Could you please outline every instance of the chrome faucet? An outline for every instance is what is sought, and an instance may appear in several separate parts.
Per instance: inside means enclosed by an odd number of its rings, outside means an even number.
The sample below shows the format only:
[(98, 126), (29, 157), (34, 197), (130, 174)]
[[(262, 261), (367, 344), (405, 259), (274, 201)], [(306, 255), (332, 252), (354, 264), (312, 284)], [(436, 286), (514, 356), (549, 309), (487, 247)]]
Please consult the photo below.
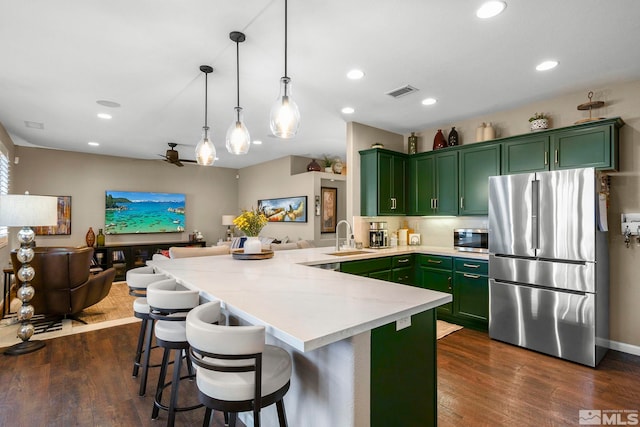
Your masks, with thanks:
[(342, 223), (346, 224), (347, 228), (346, 242), (349, 242), (353, 233), (352, 227), (351, 227), (350, 223), (346, 220), (341, 220), (337, 223), (336, 228), (336, 252), (340, 250), (339, 241), (339, 227)]

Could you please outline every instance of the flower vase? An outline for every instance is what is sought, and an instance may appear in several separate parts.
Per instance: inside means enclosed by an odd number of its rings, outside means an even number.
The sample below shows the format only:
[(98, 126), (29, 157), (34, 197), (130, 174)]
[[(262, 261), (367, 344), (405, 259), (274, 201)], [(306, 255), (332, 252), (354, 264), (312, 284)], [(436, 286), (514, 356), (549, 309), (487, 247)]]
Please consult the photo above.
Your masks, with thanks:
[(433, 148), (431, 149), (435, 150), (447, 147), (447, 143), (441, 129), (438, 129), (438, 130), (434, 138)]
[(262, 244), (258, 236), (248, 236), (244, 244), (244, 253), (247, 254), (260, 254), (262, 251)]
[(93, 247), (95, 242), (96, 237), (94, 232), (92, 229), (92, 227), (89, 227), (89, 229), (85, 237), (86, 243), (88, 247)]

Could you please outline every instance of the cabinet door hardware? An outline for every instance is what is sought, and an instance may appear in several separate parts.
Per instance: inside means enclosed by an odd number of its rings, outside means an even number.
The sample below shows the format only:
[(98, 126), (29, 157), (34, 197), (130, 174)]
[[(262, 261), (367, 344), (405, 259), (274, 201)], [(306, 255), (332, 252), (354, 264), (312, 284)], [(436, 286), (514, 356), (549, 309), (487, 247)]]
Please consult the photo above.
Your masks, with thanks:
[(404, 259), (400, 259), (399, 258), (398, 263), (405, 263), (410, 261), (410, 259), (406, 258)]
[(447, 280), (448, 280), (448, 289), (451, 290), (452, 290), (452, 277), (449, 276)]
[(555, 163), (557, 164), (559, 163), (558, 158), (558, 149), (555, 149)]
[(463, 265), (464, 267), (473, 268), (479, 268), (480, 266), (481, 265), (470, 264), (464, 263)]
[(480, 278), (480, 276), (478, 275), (466, 273), (464, 273), (463, 276), (467, 278), (476, 279)]
[(544, 155), (544, 165), (548, 165), (548, 151), (545, 150)]
[(440, 260), (436, 260), (428, 259), (427, 262), (430, 263), (440, 264), (443, 262)]
[(464, 197), (460, 197), (460, 209), (464, 209)]

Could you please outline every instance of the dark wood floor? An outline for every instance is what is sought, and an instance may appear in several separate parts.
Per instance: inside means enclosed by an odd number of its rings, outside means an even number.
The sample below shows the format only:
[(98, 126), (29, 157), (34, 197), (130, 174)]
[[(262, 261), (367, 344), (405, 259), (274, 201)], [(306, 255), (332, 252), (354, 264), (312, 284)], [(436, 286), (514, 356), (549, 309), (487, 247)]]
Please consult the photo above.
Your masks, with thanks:
[[(578, 410), (583, 409), (613, 410), (617, 409), (640, 410), (640, 357), (610, 351), (598, 368), (594, 369), (546, 356), (488, 339), (487, 334), (464, 329), (438, 341), (438, 419), (441, 426), (578, 426)], [(49, 340), (45, 349), (23, 356), (0, 356), (0, 426), (164, 426), (167, 415), (162, 411), (157, 421), (150, 420), (152, 396), (142, 398), (137, 395), (138, 380), (131, 377), (131, 360), (139, 324), (130, 324), (107, 329)], [(201, 425), (204, 409), (177, 414), (177, 426)], [(152, 369), (149, 390), (155, 390), (156, 369)], [(193, 395), (192, 384), (184, 386), (185, 395)], [(221, 417), (215, 426), (222, 426)]]

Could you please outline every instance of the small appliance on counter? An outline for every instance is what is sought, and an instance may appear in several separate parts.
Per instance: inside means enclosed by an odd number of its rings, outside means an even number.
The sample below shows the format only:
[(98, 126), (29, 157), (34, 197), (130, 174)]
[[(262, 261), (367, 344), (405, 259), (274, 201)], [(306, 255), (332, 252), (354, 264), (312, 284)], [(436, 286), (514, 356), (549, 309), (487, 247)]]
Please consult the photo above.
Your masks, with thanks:
[(454, 249), (458, 251), (471, 252), (488, 253), (488, 230), (484, 229), (454, 229), (453, 242)]
[(369, 248), (385, 248), (389, 247), (389, 239), (387, 226), (387, 222), (370, 222), (369, 237)]

